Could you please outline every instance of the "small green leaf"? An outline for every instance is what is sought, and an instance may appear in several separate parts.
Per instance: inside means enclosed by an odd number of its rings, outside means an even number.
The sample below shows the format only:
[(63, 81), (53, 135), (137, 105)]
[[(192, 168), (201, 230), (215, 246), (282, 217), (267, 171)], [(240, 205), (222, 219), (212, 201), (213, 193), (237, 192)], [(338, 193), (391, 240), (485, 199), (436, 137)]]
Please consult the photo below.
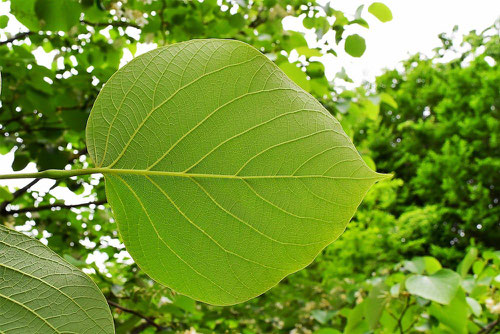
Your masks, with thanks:
[(305, 17), (303, 20), (303, 24), (306, 29), (311, 29), (315, 27), (315, 18), (311, 17)]
[(336, 313), (332, 311), (318, 310), (314, 310), (312, 311), (311, 312), (311, 316), (321, 324), (326, 324), (335, 314)]
[(385, 306), (388, 301), (389, 294), (387, 288), (383, 282), (381, 282), (373, 287), (368, 296), (363, 303), (365, 306), (365, 316), (368, 323), (371, 329), (375, 329), (377, 326)]
[[(180, 293), (211, 304), (228, 305), (248, 300), (265, 292), (286, 276), (309, 265), (319, 252), (341, 234), (367, 191), (376, 181), (385, 177), (368, 168), (336, 119), (316, 100), (286, 76), (281, 69), (253, 47), (239, 41), (211, 39), (189, 41), (157, 49), (138, 57), (122, 68), (108, 81), (98, 96), (87, 124), (87, 146), (93, 161), (105, 176), (107, 198), (112, 208), (127, 250), (145, 273)], [(282, 68), (292, 66), (305, 76), (296, 66), (286, 63)]]
[(431, 275), (442, 269), (442, 267), (440, 263), (436, 258), (428, 256), (425, 256), (424, 259), (426, 272)]
[(479, 276), (482, 272), (486, 265), (486, 262), (482, 260), (476, 260), (478, 261), (474, 262), (473, 267), (472, 265), (474, 275)]
[(0, 202), (3, 201), (10, 201), (13, 199), (13, 195), (12, 194), (8, 189), (7, 187), (1, 186), (0, 187)]
[(416, 257), (409, 261), (404, 261), (404, 265), (405, 269), (413, 273), (422, 274), (425, 272), (429, 274), (433, 274), (443, 268), (442, 267), (438, 260), (433, 257), (426, 256), (424, 257)]
[(12, 332), (27, 333), (114, 333), (113, 319), (105, 298), (92, 280), (78, 269), (65, 261), (48, 248), (38, 241), (29, 237), (0, 225), (0, 311), (0, 318), (1, 330), (6, 333)]
[(19, 171), (23, 169), (27, 166), (30, 161), (30, 155), (26, 152), (17, 150), (14, 154), (14, 159), (12, 165), (12, 169), (15, 171)]
[(418, 296), (443, 304), (449, 304), (455, 295), (460, 283), (460, 276), (452, 270), (446, 269), (442, 269), (431, 276), (417, 275), (409, 277), (406, 281), (406, 289), (412, 294)]
[(398, 108), (398, 104), (397, 103), (392, 96), (387, 93), (384, 92), (380, 94), (380, 99), (381, 103), (384, 103), (393, 108), (396, 109)]
[(480, 316), (482, 312), (482, 308), (478, 301), (473, 298), (469, 297), (466, 297), (466, 301), (474, 315), (478, 317)]
[(296, 48), (296, 52), (297, 51), (299, 55), (303, 55), (307, 57), (307, 58), (314, 57), (321, 57), (322, 55), (322, 53), (317, 49), (310, 49), (310, 48), (306, 46), (304, 46)]
[(391, 21), (393, 17), (392, 14), (391, 10), (384, 4), (379, 2), (374, 2), (369, 6), (368, 11), (382, 22), (386, 22)]
[(0, 18), (0, 29), (2, 29), (6, 28), (8, 24), (9, 18), (7, 15), (1, 15)]
[(474, 262), (476, 261), (478, 254), (478, 249), (474, 247), (471, 247), (464, 258), (459, 264), (457, 268), (457, 271), (463, 279), (466, 276)]
[(401, 290), (401, 286), (400, 283), (398, 283), (394, 285), (390, 288), (390, 293), (393, 298), (398, 298)]
[(369, 28), (369, 24), (364, 19), (360, 18), (358, 19), (356, 19), (349, 22), (349, 25), (357, 24), (363, 27), (368, 29)]
[(347, 37), (345, 41), (345, 51), (349, 54), (354, 57), (361, 57), (365, 51), (366, 47), (365, 39), (357, 34), (355, 34)]
[(355, 15), (355, 19), (360, 19), (361, 17), (364, 6), (365, 5), (360, 5), (356, 10)]

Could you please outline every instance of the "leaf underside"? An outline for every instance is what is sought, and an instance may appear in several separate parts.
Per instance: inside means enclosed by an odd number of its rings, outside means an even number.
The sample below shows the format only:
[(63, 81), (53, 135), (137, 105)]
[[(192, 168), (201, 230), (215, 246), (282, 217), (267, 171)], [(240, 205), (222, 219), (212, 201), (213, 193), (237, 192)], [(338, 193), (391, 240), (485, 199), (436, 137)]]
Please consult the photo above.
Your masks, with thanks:
[(160, 48), (138, 57), (118, 71), (106, 84), (96, 101), (87, 125), (87, 143), (90, 154), (97, 167), (105, 168), (106, 191), (122, 237), (131, 256), (148, 275), (178, 292), (210, 304), (227, 305), (248, 300), (268, 290), (289, 274), (307, 266), (323, 248), (340, 236), (371, 184), (384, 177), (368, 168), (337, 121), (321, 104), (295, 84), (275, 65), (257, 50), (242, 42), (214, 39), (189, 41)]
[(87, 275), (68, 263), (48, 248), (38, 241), (13, 230), (0, 226), (0, 332), (25, 334), (36, 333), (114, 333), (114, 327), (112, 317), (107, 302), (98, 288)]

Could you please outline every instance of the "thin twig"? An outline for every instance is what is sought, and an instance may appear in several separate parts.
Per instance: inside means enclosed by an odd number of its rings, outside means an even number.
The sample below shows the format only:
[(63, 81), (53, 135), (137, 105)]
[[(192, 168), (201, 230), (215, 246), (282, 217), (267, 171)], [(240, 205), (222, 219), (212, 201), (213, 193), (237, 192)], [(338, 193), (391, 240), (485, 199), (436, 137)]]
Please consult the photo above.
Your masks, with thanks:
[[(15, 210), (18, 212), (8, 211), (6, 209), (7, 206), (12, 203), (19, 197), (28, 191), (30, 188), (41, 180), (41, 178), (37, 178), (32, 181), (22, 188), (14, 192), (11, 200), (3, 201), (0, 205), (0, 216), (4, 216), (9, 215), (15, 213), (21, 213), (21, 211), (27, 212), (27, 209), (23, 209)], [(87, 149), (85, 148), (80, 150), (69, 158), (69, 162), (73, 161), (73, 160), (78, 158), (82, 155), (87, 154)], [(56, 180), (55, 184), (49, 189), (49, 191), (56, 187), (59, 184), (60, 180)], [(41, 210), (36, 210), (39, 211)]]
[(17, 40), (23, 39), (29, 36), (30, 35), (34, 34), (36, 32), (29, 31), (27, 32), (25, 32), (19, 33), (12, 37), (4, 41), (0, 41), (0, 45), (2, 45), (10, 43)]
[(479, 334), (486, 334), (491, 332), (500, 322), (500, 316), (495, 320), (488, 324), (477, 333)]
[(95, 27), (106, 27), (112, 25), (110, 26), (117, 27), (122, 27), (126, 28), (127, 27), (131, 27), (139, 29), (141, 29), (138, 25), (128, 22), (119, 21), (105, 22), (98, 22), (96, 23), (90, 22), (86, 20), (81, 20), (80, 22), (84, 24), (89, 25)]
[(167, 329), (162, 326), (159, 325), (154, 322), (154, 318), (150, 317), (148, 317), (136, 311), (122, 306), (117, 303), (113, 302), (114, 301), (107, 300), (108, 304), (111, 306), (121, 310), (121, 311), (129, 313), (137, 316), (145, 320), (149, 325), (154, 326), (157, 330), (161, 331)]
[(12, 194), (13, 198), (10, 200), (3, 201), (0, 205), (0, 216), (4, 216), (6, 213), (6, 209), (7, 205), (11, 203), (26, 192), (26, 191), (38, 182), (40, 181), (40, 178), (36, 178), (25, 186), (23, 188), (19, 189)]

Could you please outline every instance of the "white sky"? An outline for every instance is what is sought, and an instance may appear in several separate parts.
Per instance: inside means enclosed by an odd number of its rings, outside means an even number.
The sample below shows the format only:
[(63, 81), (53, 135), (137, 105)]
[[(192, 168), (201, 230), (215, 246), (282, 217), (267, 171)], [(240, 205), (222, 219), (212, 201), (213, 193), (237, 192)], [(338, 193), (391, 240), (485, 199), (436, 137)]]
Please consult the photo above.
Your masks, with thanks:
[[(332, 0), (333, 7), (342, 9), (346, 14), (354, 14), (357, 7), (361, 4), (366, 4), (362, 14), (370, 26), (370, 30), (356, 25), (347, 28), (344, 37), (354, 32), (366, 38), (367, 49), (361, 58), (352, 58), (344, 52), (342, 43), (337, 49), (338, 57), (328, 54), (328, 59), (324, 61), (329, 79), (343, 67), (356, 83), (360, 83), (364, 80), (371, 80), (380, 73), (383, 68), (395, 68), (400, 61), (417, 52), (431, 55), (434, 48), (441, 45), (438, 35), (443, 32), (450, 33), (455, 25), (459, 25), (458, 37), (475, 29), (480, 31), (493, 24), (496, 19), (500, 18), (500, 0), (374, 0), (369, 1), (341, 0)], [(393, 20), (385, 23), (380, 22), (367, 11), (368, 6), (375, 1), (384, 2), (391, 10), (393, 14)]]
[[(367, 49), (364, 55), (360, 58), (353, 58), (343, 52), (343, 44), (337, 47), (338, 57), (327, 55), (320, 59), (325, 63), (328, 79), (331, 79), (343, 66), (357, 85), (364, 80), (371, 80), (385, 68), (394, 68), (409, 55), (418, 52), (430, 55), (432, 49), (440, 45), (438, 34), (445, 32), (450, 32), (455, 25), (459, 26), (457, 37), (473, 29), (480, 31), (491, 25), (494, 21), (500, 17), (500, 0), (379, 0), (390, 7), (393, 14), (393, 20), (383, 24), (367, 12), (367, 7), (374, 1), (340, 0), (333, 0), (332, 7), (343, 10), (346, 14), (354, 14), (357, 7), (362, 4), (366, 4), (362, 15), (370, 25), (370, 30), (356, 25), (347, 28), (346, 34), (358, 33), (366, 39)], [(58, 198), (65, 201), (69, 204), (83, 202), (82, 196), (76, 196), (66, 188), (56, 187), (51, 193)], [(0, 174), (12, 173), (11, 166), (13, 158), (13, 152), (0, 157)], [(14, 34), (25, 29), (11, 16), (8, 27), (4, 30)], [(13, 189), (27, 184), (30, 179), (1, 181), (0, 185), (8, 185)], [(54, 55), (48, 55), (41, 52), (36, 52), (37, 60), (40, 64), (48, 66), (52, 60)], [(286, 29), (299, 30), (296, 18), (286, 18), (283, 24)], [(54, 183), (49, 180), (43, 180), (34, 189), (41, 191), (46, 190)], [(9, 2), (0, 2), (0, 15), (8, 14), (9, 9)], [(314, 33), (304, 29), (311, 48)], [(31, 162), (23, 172), (36, 172), (35, 165)], [(139, 53), (143, 53), (152, 48), (150, 45), (139, 46)], [(131, 55), (127, 53), (122, 62), (123, 64), (130, 60)], [(6, 39), (5, 34), (0, 31), (0, 39)], [(319, 0), (320, 4), (326, 4), (326, 0)], [(88, 195), (91, 189), (87, 189), (84, 195)]]

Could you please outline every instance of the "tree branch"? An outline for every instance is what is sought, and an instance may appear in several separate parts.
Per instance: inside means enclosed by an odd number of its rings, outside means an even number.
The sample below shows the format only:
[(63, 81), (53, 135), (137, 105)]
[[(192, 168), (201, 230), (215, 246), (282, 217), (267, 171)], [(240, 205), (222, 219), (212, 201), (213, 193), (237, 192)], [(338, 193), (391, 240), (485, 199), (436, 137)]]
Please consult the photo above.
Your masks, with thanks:
[(36, 179), (32, 181), (25, 186), (23, 188), (19, 189), (12, 194), (13, 196), (12, 200), (8, 200), (4, 201), (0, 204), (0, 216), (5, 216), (7, 212), (6, 209), (7, 205), (11, 203), (26, 192), (26, 191), (38, 182), (40, 181), (40, 178), (36, 178)]
[(25, 32), (19, 33), (12, 37), (4, 41), (0, 41), (0, 45), (2, 45), (7, 44), (20, 39), (23, 39), (29, 36), (30, 35), (34, 34), (36, 32), (29, 31), (27, 32)]
[(107, 300), (107, 301), (109, 305), (118, 309), (124, 312), (132, 314), (139, 317), (143, 319), (150, 325), (155, 327), (158, 331), (164, 330), (168, 329), (155, 323), (154, 318), (152, 317), (148, 317), (136, 311), (122, 306), (117, 303), (113, 302), (114, 301)]
[(486, 334), (491, 332), (500, 322), (500, 315), (496, 320), (488, 324), (477, 333), (479, 334)]
[(400, 328), (399, 329), (400, 334), (402, 334), (405, 332), (403, 328), (402, 321), (403, 318), (406, 312), (411, 305), (414, 305), (411, 303), (409, 303), (410, 297), (408, 294), (405, 301), (405, 304), (397, 320), (397, 324), (394, 330), (395, 332), (396, 328)]
[[(41, 180), (41, 178), (37, 178), (22, 188), (17, 190), (12, 194), (13, 196), (12, 200), (7, 200), (0, 203), (0, 216), (4, 216), (9, 215), (15, 213), (28, 212), (28, 209), (23, 209), (15, 210), (16, 212), (6, 210), (7, 205), (12, 203), (19, 197), (28, 191), (30, 188)], [(87, 149), (85, 148), (80, 150), (75, 154), (71, 155), (69, 161), (70, 162), (78, 158), (82, 155), (87, 154)], [(49, 191), (56, 187), (61, 180), (56, 180), (56, 182), (49, 190)], [(40, 209), (35, 211), (41, 211)]]
[(143, 333), (144, 330), (151, 326), (148, 322), (143, 322), (138, 326), (133, 328), (130, 332), (132, 334), (138, 334)]
[(112, 25), (110, 26), (117, 27), (122, 27), (126, 28), (127, 27), (131, 27), (139, 29), (141, 29), (139, 26), (133, 23), (120, 21), (114, 21), (110, 23), (106, 22), (99, 22), (95, 23), (84, 20), (81, 20), (80, 22), (87, 25), (95, 27), (106, 27)]
[(62, 203), (58, 203), (46, 205), (42, 205), (37, 207), (33, 207), (25, 208), (14, 210), (6, 210), (5, 213), (10, 215), (15, 214), (30, 212), (37, 212), (47, 210), (54, 208), (68, 209), (89, 206), (93, 204), (97, 206), (100, 205), (107, 203), (107, 200), (101, 200), (99, 201), (95, 201), (91, 202), (83, 203), (68, 205)]

